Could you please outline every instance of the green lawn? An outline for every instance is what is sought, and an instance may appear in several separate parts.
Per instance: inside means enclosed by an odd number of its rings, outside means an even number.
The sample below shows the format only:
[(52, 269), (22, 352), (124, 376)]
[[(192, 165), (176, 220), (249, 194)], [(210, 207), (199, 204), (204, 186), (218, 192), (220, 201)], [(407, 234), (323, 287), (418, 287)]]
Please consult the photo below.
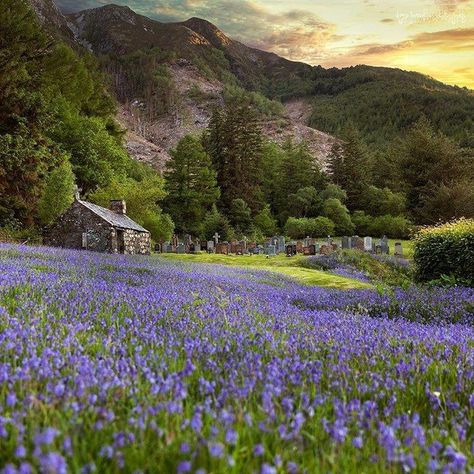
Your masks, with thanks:
[(284, 275), (295, 279), (302, 284), (342, 289), (363, 288), (371, 287), (371, 285), (353, 279), (331, 274), (327, 272), (309, 269), (301, 266), (302, 259), (308, 257), (298, 256), (289, 258), (282, 255), (268, 258), (262, 255), (245, 255), (241, 256), (200, 253), (201, 254), (163, 254), (159, 256), (162, 258), (194, 262), (229, 265), (233, 266), (265, 270)]

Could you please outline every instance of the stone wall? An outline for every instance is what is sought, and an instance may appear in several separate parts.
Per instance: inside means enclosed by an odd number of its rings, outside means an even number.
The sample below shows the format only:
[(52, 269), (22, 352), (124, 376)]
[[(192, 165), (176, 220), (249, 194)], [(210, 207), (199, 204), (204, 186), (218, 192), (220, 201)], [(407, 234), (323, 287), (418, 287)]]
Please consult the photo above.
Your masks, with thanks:
[(148, 255), (150, 254), (151, 244), (150, 233), (140, 232), (131, 229), (127, 229), (123, 231), (124, 249), (124, 254), (135, 254)]
[[(113, 227), (90, 210), (76, 201), (72, 204), (70, 208), (58, 218), (54, 224), (47, 229), (43, 240), (46, 245), (76, 249), (84, 249), (101, 252), (114, 252), (112, 245), (112, 237), (114, 233)], [(83, 234), (87, 234), (86, 249), (83, 245)]]

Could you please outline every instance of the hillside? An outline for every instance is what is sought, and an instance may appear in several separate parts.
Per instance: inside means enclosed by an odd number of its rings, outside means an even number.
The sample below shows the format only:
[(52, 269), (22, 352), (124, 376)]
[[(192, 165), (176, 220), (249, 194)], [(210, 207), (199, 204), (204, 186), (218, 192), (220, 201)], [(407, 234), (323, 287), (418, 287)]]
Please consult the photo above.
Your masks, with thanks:
[[(108, 5), (68, 15), (67, 24), (76, 41), (95, 53), (110, 78), (110, 86), (120, 103), (118, 119), (129, 132), (127, 136), (128, 149), (132, 155), (160, 167), (168, 158), (168, 152), (183, 135), (201, 131), (207, 124), (213, 108), (229, 100), (252, 94), (252, 102), (262, 110), (262, 126), (269, 138), (279, 143), (290, 137), (296, 141), (306, 139), (315, 158), (324, 163), (334, 138), (349, 121), (355, 124), (369, 143), (383, 146), (403, 132), (422, 115), (426, 115), (437, 128), (468, 146), (474, 145), (474, 96), (472, 91), (447, 85), (421, 74), (396, 69), (361, 66), (339, 69), (326, 69), (288, 60), (271, 53), (252, 48), (230, 38), (208, 21), (197, 18), (175, 23), (162, 23), (137, 14), (127, 7)], [(283, 102), (283, 107), (264, 98)], [(53, 0), (33, 0), (50, 4)]]

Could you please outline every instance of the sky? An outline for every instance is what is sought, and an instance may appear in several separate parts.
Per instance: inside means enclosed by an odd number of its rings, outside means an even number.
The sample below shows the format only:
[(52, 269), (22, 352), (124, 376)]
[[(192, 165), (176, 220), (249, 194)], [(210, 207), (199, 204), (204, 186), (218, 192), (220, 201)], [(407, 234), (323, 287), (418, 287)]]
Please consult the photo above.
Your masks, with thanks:
[(474, 0), (301, 0), (54, 0), (65, 13), (112, 3), (128, 6), (136, 12), (160, 21), (180, 21), (196, 16), (212, 22), (232, 38), (254, 47), (276, 53), (287, 58), (325, 67), (342, 67), (360, 64), (395, 67), (421, 72), (446, 83), (474, 88)]

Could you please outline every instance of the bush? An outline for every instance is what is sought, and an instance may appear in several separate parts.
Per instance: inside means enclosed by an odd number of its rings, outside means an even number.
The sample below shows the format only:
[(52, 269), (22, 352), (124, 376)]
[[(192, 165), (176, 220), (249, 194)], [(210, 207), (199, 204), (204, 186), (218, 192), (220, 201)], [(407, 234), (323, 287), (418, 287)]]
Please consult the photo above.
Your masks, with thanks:
[(415, 237), (414, 246), (414, 259), (416, 267), (416, 279), (423, 282), (442, 279), (445, 275), (470, 286), (474, 286), (474, 219), (460, 219), (452, 222), (431, 227), (427, 227), (419, 231)]
[(333, 221), (335, 225), (335, 232), (339, 235), (352, 235), (355, 229), (355, 226), (351, 220), (347, 207), (338, 199), (334, 198), (329, 198), (324, 202), (323, 207), (323, 212), (325, 216)]
[(285, 225), (285, 233), (290, 237), (296, 239), (308, 236), (315, 237), (322, 237), (334, 234), (335, 225), (329, 218), (320, 216), (316, 218), (299, 218), (289, 217)]
[(386, 215), (374, 217), (366, 214), (362, 211), (355, 211), (352, 216), (352, 221), (356, 227), (356, 231), (358, 235), (364, 235), (381, 236), (385, 235), (391, 238), (405, 239), (409, 237), (412, 230), (412, 223), (405, 216), (398, 216)]

